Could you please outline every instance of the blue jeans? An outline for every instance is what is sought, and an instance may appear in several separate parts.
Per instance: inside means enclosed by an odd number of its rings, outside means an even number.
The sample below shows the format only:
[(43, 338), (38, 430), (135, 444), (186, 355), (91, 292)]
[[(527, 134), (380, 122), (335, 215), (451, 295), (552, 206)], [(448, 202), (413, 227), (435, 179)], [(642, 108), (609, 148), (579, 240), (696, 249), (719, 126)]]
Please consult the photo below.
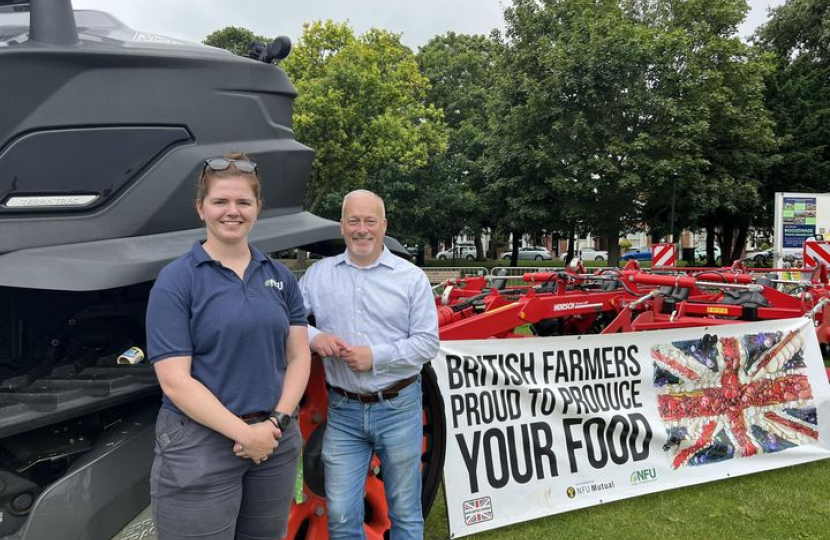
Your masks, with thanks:
[(373, 452), (377, 453), (381, 463), (381, 470), (391, 523), (391, 540), (419, 540), (423, 538), (423, 519), (421, 503), (421, 459), (423, 432), (422, 420), (421, 385), (419, 381), (407, 387), (395, 398), (371, 404), (360, 403), (330, 391), (328, 395), (328, 420), (323, 443), (323, 456), (329, 532), (331, 540), (365, 538), (364, 524), (364, 495), (366, 478)]

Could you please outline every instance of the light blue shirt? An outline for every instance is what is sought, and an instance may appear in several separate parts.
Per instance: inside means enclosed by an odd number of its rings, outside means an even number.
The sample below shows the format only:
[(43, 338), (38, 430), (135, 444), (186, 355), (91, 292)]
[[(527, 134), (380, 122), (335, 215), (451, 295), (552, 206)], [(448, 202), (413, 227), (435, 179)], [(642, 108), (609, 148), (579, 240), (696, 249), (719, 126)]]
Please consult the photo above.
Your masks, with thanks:
[(377, 261), (368, 267), (356, 266), (349, 257), (348, 252), (316, 262), (307, 271), (299, 282), (306, 308), (315, 315), (316, 328), (309, 327), (310, 341), (322, 331), (339, 337), (351, 346), (370, 346), (373, 358), (372, 370), (365, 372), (354, 372), (340, 359), (327, 357), (323, 360), (328, 384), (356, 393), (375, 393), (420, 372), (422, 365), (433, 359), (438, 351), (438, 323), (434, 297), (427, 277), (418, 267), (394, 255), (385, 247)]

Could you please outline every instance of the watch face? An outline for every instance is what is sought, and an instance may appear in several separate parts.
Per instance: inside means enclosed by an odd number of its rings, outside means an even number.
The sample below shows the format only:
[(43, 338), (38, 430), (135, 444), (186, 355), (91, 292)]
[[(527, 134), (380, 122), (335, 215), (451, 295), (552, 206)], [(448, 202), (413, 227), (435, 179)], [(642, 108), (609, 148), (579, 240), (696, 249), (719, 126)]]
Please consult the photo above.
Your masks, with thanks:
[(277, 419), (277, 423), (281, 431), (285, 431), (289, 425), (291, 420), (290, 416), (281, 412), (277, 412), (272, 415)]

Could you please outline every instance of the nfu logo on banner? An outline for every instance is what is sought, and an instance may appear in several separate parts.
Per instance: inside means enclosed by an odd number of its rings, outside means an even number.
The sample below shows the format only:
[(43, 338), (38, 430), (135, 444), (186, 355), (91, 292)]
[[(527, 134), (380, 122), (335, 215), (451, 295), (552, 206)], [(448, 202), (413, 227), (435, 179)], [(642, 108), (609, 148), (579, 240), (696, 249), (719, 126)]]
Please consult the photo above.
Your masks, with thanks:
[(659, 267), (672, 267), (676, 266), (676, 252), (675, 245), (671, 243), (658, 243), (652, 245), (652, 268)]

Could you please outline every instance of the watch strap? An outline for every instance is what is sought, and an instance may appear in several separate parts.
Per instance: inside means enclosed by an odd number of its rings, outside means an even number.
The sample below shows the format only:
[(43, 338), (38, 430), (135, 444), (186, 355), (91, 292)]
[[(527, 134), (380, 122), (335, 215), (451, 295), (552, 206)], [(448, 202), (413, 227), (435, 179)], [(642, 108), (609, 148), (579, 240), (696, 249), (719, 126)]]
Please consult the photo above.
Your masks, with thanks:
[(278, 411), (274, 411), (270, 413), (270, 418), (281, 431), (285, 431), (289, 426), (291, 422), (291, 416), (282, 412)]

